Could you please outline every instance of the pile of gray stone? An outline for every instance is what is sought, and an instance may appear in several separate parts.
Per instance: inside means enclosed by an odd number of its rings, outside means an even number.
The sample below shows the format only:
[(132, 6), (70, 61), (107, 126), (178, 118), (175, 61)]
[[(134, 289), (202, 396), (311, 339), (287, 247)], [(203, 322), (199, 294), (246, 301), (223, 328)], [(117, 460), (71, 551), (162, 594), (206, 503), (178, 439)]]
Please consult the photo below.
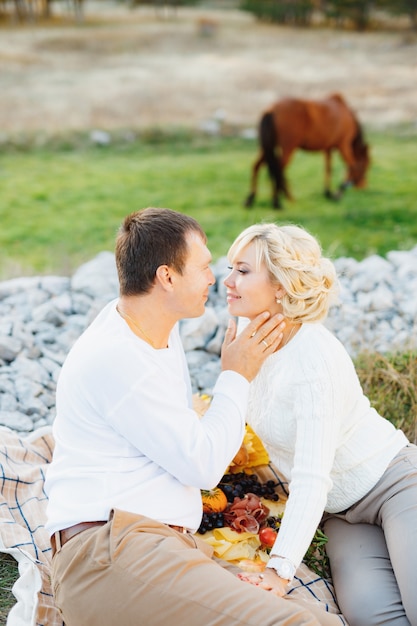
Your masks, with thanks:
[[(52, 423), (55, 417), (55, 389), (61, 367), (73, 343), (106, 303), (118, 296), (118, 282), (113, 252), (102, 252), (89, 262), (83, 265), (70, 277), (55, 276), (23, 277), (0, 282), (0, 424), (24, 433)], [(343, 343), (354, 358), (360, 351), (376, 351), (384, 353), (417, 348), (417, 245), (411, 251), (392, 251), (384, 258), (374, 255), (359, 262), (351, 258), (339, 258), (335, 262), (341, 285), (340, 302), (331, 309), (326, 324)], [(222, 258), (212, 267), (217, 280), (211, 291), (205, 314), (201, 318), (182, 321), (180, 328), (190, 370), (194, 393), (210, 394), (220, 370), (220, 350), (228, 318), (223, 280), (228, 271), (226, 258)]]

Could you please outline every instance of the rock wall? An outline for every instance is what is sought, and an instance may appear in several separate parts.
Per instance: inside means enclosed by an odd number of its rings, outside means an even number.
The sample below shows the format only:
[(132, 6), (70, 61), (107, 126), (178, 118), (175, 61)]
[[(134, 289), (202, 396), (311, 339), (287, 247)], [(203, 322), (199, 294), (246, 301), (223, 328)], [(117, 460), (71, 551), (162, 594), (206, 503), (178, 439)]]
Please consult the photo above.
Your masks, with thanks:
[[(17, 278), (0, 283), (0, 424), (22, 432), (29, 432), (40, 426), (51, 424), (55, 416), (55, 389), (61, 367), (71, 346), (104, 305), (118, 295), (118, 282), (113, 252), (102, 252), (89, 262), (81, 266), (72, 277), (45, 276)], [(345, 345), (352, 357), (362, 351), (392, 352), (397, 350), (417, 348), (417, 245), (411, 251), (390, 251), (386, 259), (375, 255), (360, 262), (350, 258), (339, 258), (335, 262), (341, 285), (340, 303), (331, 309), (326, 324)], [(210, 393), (220, 370), (220, 349), (229, 316), (227, 311), (223, 279), (228, 272), (226, 258), (221, 258), (213, 268), (217, 281), (211, 290), (205, 313), (201, 318), (182, 321), (180, 327), (195, 392)]]

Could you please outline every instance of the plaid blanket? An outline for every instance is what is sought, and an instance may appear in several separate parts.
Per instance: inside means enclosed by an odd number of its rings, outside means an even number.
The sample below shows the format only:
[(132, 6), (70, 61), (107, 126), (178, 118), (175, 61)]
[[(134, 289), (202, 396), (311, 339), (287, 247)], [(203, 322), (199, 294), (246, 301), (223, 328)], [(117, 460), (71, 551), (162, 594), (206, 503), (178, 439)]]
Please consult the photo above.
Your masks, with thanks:
[[(53, 441), (50, 427), (45, 427), (24, 438), (10, 430), (0, 428), (0, 552), (9, 553), (19, 562), (19, 577), (12, 589), (17, 601), (9, 613), (6, 626), (65, 626), (58, 611), (54, 605), (50, 582), (50, 571), (51, 551), (48, 534), (44, 527), (47, 499), (44, 489), (45, 474), (52, 457)], [(331, 581), (322, 579), (302, 564), (298, 570), (290, 591), (302, 601), (318, 603), (326, 611), (339, 614), (341, 625), (346, 624), (337, 606)]]
[(14, 432), (6, 429), (0, 429), (0, 551), (11, 554), (19, 563), (19, 578), (12, 589), (17, 601), (9, 613), (7, 626), (63, 626), (63, 622), (54, 604), (49, 575), (50, 570), (51, 552), (49, 536), (44, 527), (47, 497), (44, 491), (45, 472), (52, 458), (53, 440), (50, 427), (45, 427), (23, 438)]

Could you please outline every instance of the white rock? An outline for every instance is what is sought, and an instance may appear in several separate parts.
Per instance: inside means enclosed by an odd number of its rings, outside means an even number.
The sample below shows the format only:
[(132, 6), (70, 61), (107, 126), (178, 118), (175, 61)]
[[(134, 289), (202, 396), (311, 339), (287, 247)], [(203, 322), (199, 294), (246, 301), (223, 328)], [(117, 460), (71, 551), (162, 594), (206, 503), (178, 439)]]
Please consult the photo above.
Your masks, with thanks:
[(215, 335), (218, 324), (218, 319), (215, 310), (211, 307), (207, 306), (203, 315), (197, 318), (182, 320), (180, 327), (181, 337), (185, 351), (205, 348), (208, 341)]

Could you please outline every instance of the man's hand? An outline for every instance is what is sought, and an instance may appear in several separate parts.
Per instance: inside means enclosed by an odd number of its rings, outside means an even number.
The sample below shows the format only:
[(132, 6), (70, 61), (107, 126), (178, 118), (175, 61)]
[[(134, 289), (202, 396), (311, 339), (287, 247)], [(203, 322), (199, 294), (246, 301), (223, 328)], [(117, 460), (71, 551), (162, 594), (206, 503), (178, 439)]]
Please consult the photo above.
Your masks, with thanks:
[(263, 312), (248, 324), (238, 336), (236, 336), (236, 324), (234, 320), (230, 320), (222, 347), (221, 356), (221, 364), (222, 370), (232, 370), (241, 374), (250, 382), (254, 379), (265, 359), (276, 351), (282, 341), (284, 324), (282, 314), (277, 314), (271, 318), (269, 312)]

